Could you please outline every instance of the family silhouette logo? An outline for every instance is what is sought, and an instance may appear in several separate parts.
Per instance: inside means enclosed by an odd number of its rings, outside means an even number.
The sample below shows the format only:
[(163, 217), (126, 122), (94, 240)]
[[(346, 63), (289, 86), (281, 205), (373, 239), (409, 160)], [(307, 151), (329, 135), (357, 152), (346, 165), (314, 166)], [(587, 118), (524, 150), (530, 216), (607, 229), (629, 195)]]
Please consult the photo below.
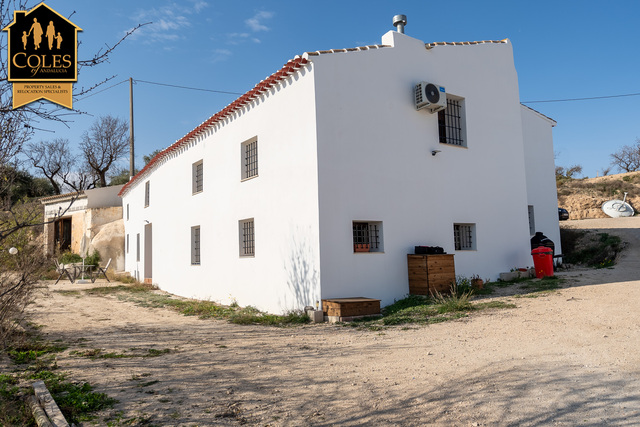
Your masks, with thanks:
[(77, 82), (77, 34), (81, 29), (45, 4), (41, 3), (29, 11), (14, 11), (14, 21), (2, 30), (8, 32), (8, 81), (13, 82), (13, 109), (41, 99), (45, 99), (72, 109), (72, 96), (73, 82)]

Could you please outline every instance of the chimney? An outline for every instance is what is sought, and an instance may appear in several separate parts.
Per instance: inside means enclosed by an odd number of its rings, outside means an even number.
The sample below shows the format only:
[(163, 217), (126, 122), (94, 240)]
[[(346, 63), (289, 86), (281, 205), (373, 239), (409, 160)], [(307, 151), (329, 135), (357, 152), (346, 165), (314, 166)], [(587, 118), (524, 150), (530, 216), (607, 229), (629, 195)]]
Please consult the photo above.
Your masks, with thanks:
[(397, 28), (397, 32), (404, 34), (404, 28), (407, 23), (407, 20), (406, 15), (395, 15), (393, 18), (393, 25)]

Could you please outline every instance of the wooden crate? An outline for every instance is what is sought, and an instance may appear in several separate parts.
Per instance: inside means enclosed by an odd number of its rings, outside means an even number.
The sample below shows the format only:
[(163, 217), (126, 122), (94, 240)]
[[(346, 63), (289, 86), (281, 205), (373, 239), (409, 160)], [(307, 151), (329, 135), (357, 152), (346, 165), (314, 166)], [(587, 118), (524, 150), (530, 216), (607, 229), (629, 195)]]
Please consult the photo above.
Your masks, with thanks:
[(413, 295), (429, 295), (438, 292), (449, 292), (451, 284), (455, 281), (455, 272), (454, 255), (450, 254), (434, 255), (412, 255), (407, 255), (409, 283), (409, 293)]
[(343, 318), (347, 317), (360, 316), (376, 315), (380, 314), (380, 301), (382, 300), (360, 297), (354, 297), (352, 298), (346, 298), (324, 299), (322, 301), (323, 314), (326, 316), (333, 316)]

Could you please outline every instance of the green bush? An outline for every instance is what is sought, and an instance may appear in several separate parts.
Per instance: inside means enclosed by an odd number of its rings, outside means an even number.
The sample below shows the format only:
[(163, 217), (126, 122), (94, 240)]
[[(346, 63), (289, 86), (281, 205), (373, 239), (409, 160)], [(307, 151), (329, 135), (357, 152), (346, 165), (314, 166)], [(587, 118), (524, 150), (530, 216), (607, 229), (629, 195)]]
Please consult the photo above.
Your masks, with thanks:
[(82, 257), (79, 255), (69, 251), (61, 254), (59, 258), (59, 262), (62, 264), (68, 264), (82, 262)]
[[(78, 254), (73, 253), (69, 251), (70, 252), (65, 252), (60, 255), (59, 260), (60, 263), (63, 264), (82, 263), (83, 261), (82, 256)], [(91, 265), (98, 266), (100, 259), (100, 254), (95, 250), (91, 255), (87, 256), (84, 261), (85, 265)]]

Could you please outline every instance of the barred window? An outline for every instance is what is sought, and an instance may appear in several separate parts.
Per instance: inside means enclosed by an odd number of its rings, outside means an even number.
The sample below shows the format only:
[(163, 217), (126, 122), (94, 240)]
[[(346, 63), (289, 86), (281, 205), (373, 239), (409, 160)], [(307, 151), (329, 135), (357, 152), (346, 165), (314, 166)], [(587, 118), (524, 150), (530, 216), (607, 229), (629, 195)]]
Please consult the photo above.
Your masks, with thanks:
[(201, 265), (200, 250), (201, 241), (200, 238), (200, 226), (191, 227), (191, 265)]
[(254, 219), (253, 218), (249, 219), (239, 221), (240, 241), (240, 257), (248, 257), (255, 256), (255, 238)]
[(464, 113), (464, 100), (452, 97), (451, 95), (447, 94), (447, 106), (445, 109), (438, 111), (439, 141), (441, 143), (462, 146), (466, 146), (465, 136)]
[(353, 240), (354, 252), (383, 252), (382, 237), (382, 222), (370, 222), (354, 221), (352, 226), (353, 234)]
[(148, 207), (150, 202), (150, 181), (146, 181), (145, 184), (145, 192), (144, 207)]
[(255, 138), (242, 144), (242, 180), (247, 179), (258, 176), (258, 142), (256, 138)]
[(455, 250), (476, 250), (475, 228), (475, 224), (454, 224), (454, 244)]
[(534, 206), (532, 205), (528, 205), (528, 212), (529, 224), (530, 234), (532, 237), (535, 233), (535, 221)]
[(203, 161), (201, 160), (192, 165), (192, 193), (195, 194), (203, 191)]
[(140, 236), (139, 232), (136, 236), (136, 261), (139, 262), (140, 260)]
[(126, 252), (128, 255), (129, 251), (129, 234), (127, 234), (126, 237)]

